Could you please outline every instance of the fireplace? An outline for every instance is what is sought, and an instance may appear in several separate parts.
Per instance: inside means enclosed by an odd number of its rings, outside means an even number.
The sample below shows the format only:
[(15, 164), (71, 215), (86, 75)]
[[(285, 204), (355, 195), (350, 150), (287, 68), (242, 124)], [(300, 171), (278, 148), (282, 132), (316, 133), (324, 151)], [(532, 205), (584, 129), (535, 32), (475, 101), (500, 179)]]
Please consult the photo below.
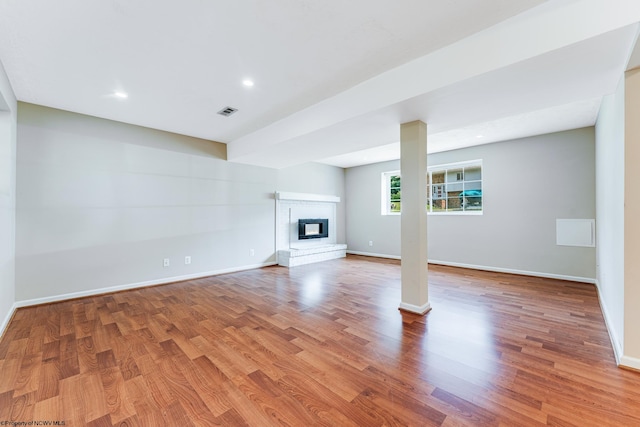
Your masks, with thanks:
[(276, 192), (276, 253), (278, 265), (289, 267), (346, 257), (347, 244), (337, 244), (336, 227), (338, 223), (336, 214), (337, 204), (341, 201), (339, 196), (302, 193)]
[(298, 240), (310, 239), (327, 238), (329, 235), (329, 219), (298, 219)]

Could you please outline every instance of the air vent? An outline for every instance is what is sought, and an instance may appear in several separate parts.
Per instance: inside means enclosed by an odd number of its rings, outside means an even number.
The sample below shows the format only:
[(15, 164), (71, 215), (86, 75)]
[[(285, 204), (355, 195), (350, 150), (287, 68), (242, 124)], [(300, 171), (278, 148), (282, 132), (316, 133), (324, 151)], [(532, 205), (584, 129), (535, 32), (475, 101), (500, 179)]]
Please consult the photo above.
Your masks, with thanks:
[(228, 106), (217, 112), (217, 114), (227, 117), (237, 112), (238, 110), (238, 109), (231, 107)]

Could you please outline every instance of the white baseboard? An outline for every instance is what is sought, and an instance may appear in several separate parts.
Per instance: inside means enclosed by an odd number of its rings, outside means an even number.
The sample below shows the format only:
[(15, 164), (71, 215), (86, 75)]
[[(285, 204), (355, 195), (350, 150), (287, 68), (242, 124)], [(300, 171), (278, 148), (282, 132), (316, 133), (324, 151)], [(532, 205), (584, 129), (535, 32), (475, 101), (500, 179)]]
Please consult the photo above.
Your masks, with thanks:
[(635, 370), (640, 370), (640, 359), (623, 355), (620, 358), (620, 362), (618, 366), (631, 368)]
[[(576, 276), (572, 276), (530, 271), (504, 268), (487, 266), (476, 265), (461, 263), (427, 259), (429, 264), (443, 265), (448, 266), (464, 268), (487, 271), (521, 275), (548, 278), (571, 281), (593, 284), (597, 283), (595, 279)], [(376, 257), (381, 258), (401, 260), (400, 256), (359, 251), (347, 250), (348, 254)]]
[(374, 253), (359, 251), (357, 251), (347, 250), (347, 254), (360, 255), (364, 256), (368, 256), (380, 258), (393, 259), (399, 260), (402, 258), (399, 256), (391, 255)]
[(401, 302), (398, 309), (402, 310), (422, 315), (426, 314), (432, 308), (429, 302), (426, 303), (420, 306), (418, 306), (411, 304), (403, 302)]
[(14, 310), (17, 308), (49, 303), (109, 293), (140, 288), (177, 282), (230, 273), (276, 265), (275, 261), (264, 263), (232, 268), (198, 273), (187, 275), (164, 278), (148, 281), (83, 291), (26, 300), (18, 301), (14, 304)]
[(496, 267), (484, 266), (435, 260), (428, 259), (428, 263), (432, 264), (449, 266), (465, 268), (485, 271), (496, 272), (520, 275), (556, 279), (570, 281), (587, 283), (596, 285), (596, 280), (593, 278), (588, 278), (576, 276), (561, 275), (557, 274), (537, 272), (513, 269)]
[(600, 307), (604, 318), (605, 324), (612, 346), (616, 363), (619, 367), (621, 364), (621, 358), (623, 355), (623, 350), (617, 335), (612, 327), (612, 323), (607, 307), (604, 303), (601, 296), (600, 285), (596, 279), (596, 289)]
[(611, 326), (612, 324), (609, 312), (601, 297), (600, 286), (599, 282), (596, 281), (597, 292), (600, 305), (603, 315), (614, 353), (616, 364), (620, 367), (625, 367), (640, 371), (640, 359), (624, 355), (623, 349), (615, 330)]
[(14, 303), (0, 325), (0, 338), (3, 337), (5, 331), (16, 310), (18, 307), (16, 303)]

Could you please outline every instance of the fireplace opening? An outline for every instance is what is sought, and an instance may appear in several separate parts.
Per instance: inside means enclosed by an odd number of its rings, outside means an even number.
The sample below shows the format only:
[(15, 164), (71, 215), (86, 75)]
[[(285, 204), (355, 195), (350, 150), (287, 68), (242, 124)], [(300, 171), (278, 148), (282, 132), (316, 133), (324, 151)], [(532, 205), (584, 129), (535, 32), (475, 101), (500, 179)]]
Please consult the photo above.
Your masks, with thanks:
[(328, 219), (298, 219), (298, 237), (300, 240), (307, 239), (326, 238), (329, 234)]

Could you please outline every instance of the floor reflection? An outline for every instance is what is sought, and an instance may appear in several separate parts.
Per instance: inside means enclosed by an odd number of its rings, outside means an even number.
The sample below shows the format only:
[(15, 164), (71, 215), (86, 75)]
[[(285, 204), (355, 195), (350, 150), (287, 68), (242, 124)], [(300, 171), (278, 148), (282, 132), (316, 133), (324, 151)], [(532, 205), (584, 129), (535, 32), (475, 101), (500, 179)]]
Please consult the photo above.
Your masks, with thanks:
[(325, 284), (323, 276), (320, 272), (316, 272), (305, 276), (305, 280), (299, 283), (299, 301), (303, 304), (311, 307), (319, 305), (323, 303), (325, 295)]
[(457, 307), (453, 307), (446, 304), (439, 306), (435, 303), (435, 307), (428, 315), (427, 322), (430, 328), (431, 332), (425, 335), (422, 344), (423, 349), (429, 352), (446, 358), (449, 365), (452, 360), (488, 374), (494, 374), (497, 368), (497, 364), (500, 354), (495, 345), (493, 326), (489, 314), (484, 311), (464, 311)]

